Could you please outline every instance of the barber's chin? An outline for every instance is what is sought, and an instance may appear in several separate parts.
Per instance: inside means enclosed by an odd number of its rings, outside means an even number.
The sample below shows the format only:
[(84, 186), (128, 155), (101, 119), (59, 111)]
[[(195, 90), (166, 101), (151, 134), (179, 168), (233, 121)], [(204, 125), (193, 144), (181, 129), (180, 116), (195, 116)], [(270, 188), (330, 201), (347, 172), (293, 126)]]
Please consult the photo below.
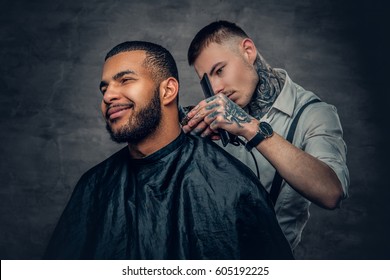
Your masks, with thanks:
[(230, 95), (226, 96), (232, 101), (236, 103), (238, 100), (239, 98), (240, 100), (240, 93), (236, 91), (232, 92)]
[(247, 103), (246, 103), (239, 99), (234, 99), (233, 101), (233, 99), (231, 100), (239, 106), (239, 107), (243, 108), (249, 104)]
[(228, 97), (229, 99), (235, 103), (238, 103), (236, 102), (240, 100), (239, 99), (236, 94), (232, 93), (234, 94), (232, 94), (229, 96)]

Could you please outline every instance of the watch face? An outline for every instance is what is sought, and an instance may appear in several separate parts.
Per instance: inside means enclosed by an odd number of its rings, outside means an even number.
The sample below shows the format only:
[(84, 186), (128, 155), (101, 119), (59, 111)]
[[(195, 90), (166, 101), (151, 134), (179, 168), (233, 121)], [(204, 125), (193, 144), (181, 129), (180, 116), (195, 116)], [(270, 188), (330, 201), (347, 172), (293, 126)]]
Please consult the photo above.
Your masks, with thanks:
[(265, 122), (260, 122), (259, 127), (259, 128), (261, 132), (264, 136), (264, 137), (268, 137), (272, 136), (273, 132), (273, 130), (270, 124), (269, 124)]

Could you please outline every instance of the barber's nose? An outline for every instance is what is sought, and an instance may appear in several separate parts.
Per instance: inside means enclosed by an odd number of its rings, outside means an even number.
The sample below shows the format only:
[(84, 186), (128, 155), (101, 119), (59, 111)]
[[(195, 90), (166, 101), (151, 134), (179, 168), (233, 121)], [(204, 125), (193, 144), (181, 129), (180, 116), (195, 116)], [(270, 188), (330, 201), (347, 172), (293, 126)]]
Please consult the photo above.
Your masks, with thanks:
[(222, 81), (219, 79), (212, 79), (210, 82), (214, 92), (214, 94), (219, 94), (217, 93), (223, 92), (224, 88)]

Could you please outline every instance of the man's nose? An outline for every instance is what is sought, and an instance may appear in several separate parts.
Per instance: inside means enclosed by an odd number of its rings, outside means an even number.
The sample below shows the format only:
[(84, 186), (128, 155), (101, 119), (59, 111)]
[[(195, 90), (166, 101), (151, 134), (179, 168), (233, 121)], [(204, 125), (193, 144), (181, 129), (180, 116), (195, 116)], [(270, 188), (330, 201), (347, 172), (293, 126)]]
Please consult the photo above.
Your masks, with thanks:
[(118, 88), (117, 88), (113, 85), (108, 85), (108, 86), (105, 92), (104, 91), (103, 100), (106, 104), (109, 104), (116, 100), (117, 100), (120, 98), (120, 94)]

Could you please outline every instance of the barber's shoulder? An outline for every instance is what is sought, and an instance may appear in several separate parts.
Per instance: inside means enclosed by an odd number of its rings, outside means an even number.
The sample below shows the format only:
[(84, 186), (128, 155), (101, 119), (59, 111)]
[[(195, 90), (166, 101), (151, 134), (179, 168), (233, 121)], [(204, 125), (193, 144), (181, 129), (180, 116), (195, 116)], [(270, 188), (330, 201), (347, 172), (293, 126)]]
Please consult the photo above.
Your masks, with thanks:
[(339, 118), (337, 109), (334, 105), (326, 103), (325, 101), (321, 101), (316, 103), (311, 104), (305, 108), (301, 115), (302, 123), (311, 123), (315, 122), (322, 123), (322, 124), (329, 123), (333, 124), (334, 122), (338, 122)]

